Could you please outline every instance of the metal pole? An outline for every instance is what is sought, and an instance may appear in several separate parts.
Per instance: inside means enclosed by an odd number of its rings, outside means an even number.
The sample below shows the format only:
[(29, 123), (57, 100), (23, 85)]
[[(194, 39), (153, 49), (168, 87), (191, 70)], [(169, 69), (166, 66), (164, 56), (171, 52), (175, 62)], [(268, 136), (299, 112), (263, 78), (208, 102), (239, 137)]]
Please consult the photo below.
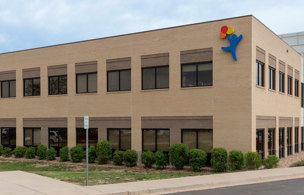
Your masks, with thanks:
[(88, 129), (86, 129), (86, 186), (88, 186)]

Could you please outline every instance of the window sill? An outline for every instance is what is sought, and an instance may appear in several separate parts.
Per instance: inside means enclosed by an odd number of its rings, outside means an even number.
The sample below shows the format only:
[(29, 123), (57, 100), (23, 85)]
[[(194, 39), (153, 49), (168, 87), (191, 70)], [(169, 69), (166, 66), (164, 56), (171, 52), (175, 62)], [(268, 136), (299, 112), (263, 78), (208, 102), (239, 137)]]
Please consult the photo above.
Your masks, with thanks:
[(97, 95), (99, 93), (95, 92), (91, 92), (93, 93), (77, 93), (74, 95), (78, 96), (91, 95)]
[(268, 89), (269, 92), (276, 93), (276, 90), (270, 89)]
[(287, 94), (288, 97), (293, 97), (293, 95), (291, 94)]
[(169, 91), (169, 88), (165, 88), (163, 89), (144, 89), (146, 90), (141, 89), (141, 92), (149, 92), (162, 91)]
[(284, 95), (286, 95), (285, 92), (280, 92), (279, 90), (279, 94)]
[(64, 97), (68, 95), (66, 94), (56, 94), (52, 95), (48, 95), (48, 97), (62, 97), (63, 96)]
[(1, 97), (0, 99), (5, 100), (17, 99), (15, 98), (17, 97)]
[(256, 87), (261, 89), (265, 89), (265, 86), (256, 85)]
[(124, 91), (107, 91), (106, 94), (116, 94), (127, 93), (131, 93), (131, 90), (126, 91), (128, 90)]
[(204, 89), (213, 88), (213, 84), (212, 86), (202, 86), (188, 87), (181, 87), (182, 90), (193, 89)]
[(23, 98), (40, 98), (42, 96), (23, 96)]

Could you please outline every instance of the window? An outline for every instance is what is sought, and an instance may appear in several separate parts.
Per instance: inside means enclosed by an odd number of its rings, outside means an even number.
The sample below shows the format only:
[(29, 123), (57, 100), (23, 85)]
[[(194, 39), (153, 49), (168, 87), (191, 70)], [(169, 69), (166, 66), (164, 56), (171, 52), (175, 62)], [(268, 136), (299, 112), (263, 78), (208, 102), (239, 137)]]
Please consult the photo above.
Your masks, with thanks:
[(285, 145), (284, 141), (285, 139), (285, 135), (284, 130), (286, 129), (282, 128), (279, 128), (279, 158), (283, 158), (285, 155)]
[(160, 89), (169, 88), (169, 66), (159, 66), (161, 67), (156, 67), (142, 68), (142, 88), (143, 90), (152, 89)]
[(67, 93), (67, 75), (64, 75), (60, 76), (49, 76), (49, 95), (68, 94)]
[[(76, 141), (77, 145), (80, 145), (84, 147), (85, 149), (86, 145), (86, 129), (81, 128), (77, 128), (76, 131)], [(98, 129), (96, 128), (89, 128), (88, 135), (88, 142), (89, 146), (95, 146), (97, 144), (98, 140)]]
[(275, 90), (276, 83), (276, 79), (275, 77), (276, 73), (276, 69), (272, 67), (269, 66), (269, 89)]
[(143, 147), (142, 147), (144, 151), (154, 151), (152, 152), (158, 151), (167, 152), (169, 151), (170, 143), (170, 130), (168, 129), (143, 129), (143, 133), (142, 134), (143, 138), (142, 141)]
[(181, 142), (188, 145), (190, 149), (200, 149), (206, 152), (210, 152), (213, 146), (213, 131), (210, 129), (182, 129), (182, 131)]
[(109, 92), (112, 91), (130, 91), (131, 89), (131, 70), (117, 70), (113, 71), (108, 71), (107, 74), (107, 79), (108, 77), (107, 84), (107, 89)]
[(1, 97), (4, 98), (12, 97), (16, 97), (16, 80), (10, 80), (8, 81), (1, 81)]
[(272, 129), (268, 129), (268, 155), (274, 155), (276, 154), (275, 149), (275, 128), (270, 128)]
[(295, 92), (295, 96), (298, 97), (299, 97), (299, 80), (295, 79), (295, 90), (294, 90)]
[(304, 127), (301, 127), (301, 149), (303, 152), (304, 148)]
[(283, 93), (285, 92), (285, 73), (281, 72), (279, 72), (279, 91)]
[(57, 152), (58, 155), (61, 147), (67, 146), (67, 128), (49, 128), (49, 147), (54, 147), (54, 148)]
[(39, 128), (24, 128), (24, 146), (37, 146), (41, 144), (41, 129)]
[(76, 77), (76, 89), (77, 87), (76, 93), (96, 93), (97, 91), (97, 73), (85, 73), (83, 74), (77, 74)]
[(29, 79), (24, 79), (24, 96), (40, 96), (40, 78), (27, 78)]
[(299, 127), (295, 127), (295, 153), (298, 153), (299, 151)]
[(292, 153), (292, 127), (287, 127), (287, 138), (286, 136), (287, 142), (287, 155), (291, 155)]
[(287, 90), (289, 95), (292, 95), (292, 77), (288, 75), (287, 86)]
[(8, 147), (15, 148), (16, 146), (16, 128), (1, 128), (1, 143), (4, 147)]
[(182, 73), (182, 87), (188, 87), (207, 86), (212, 86), (213, 84), (213, 80), (212, 75), (213, 73), (212, 62), (205, 62), (207, 63), (187, 64), (182, 64), (181, 71), (182, 71), (181, 75)]
[(131, 129), (127, 128), (125, 129), (108, 129), (107, 132), (107, 138), (111, 145), (113, 150), (121, 150), (125, 151), (126, 150), (131, 149)]
[(256, 152), (260, 154), (259, 155), (262, 157), (260, 158), (264, 158), (264, 129), (257, 129), (256, 132)]
[(261, 61), (256, 61), (257, 70), (256, 79), (256, 85), (259, 86), (263, 86), (264, 88), (264, 63), (260, 62)]

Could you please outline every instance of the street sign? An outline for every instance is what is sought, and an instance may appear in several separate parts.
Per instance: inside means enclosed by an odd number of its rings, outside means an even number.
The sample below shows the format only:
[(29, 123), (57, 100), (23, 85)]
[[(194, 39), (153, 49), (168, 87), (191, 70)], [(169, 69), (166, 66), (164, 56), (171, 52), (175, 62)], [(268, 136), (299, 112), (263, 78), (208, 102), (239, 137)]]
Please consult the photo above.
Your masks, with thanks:
[(89, 116), (84, 116), (84, 129), (89, 129)]
[(86, 131), (86, 186), (88, 186), (88, 146), (89, 148), (88, 143), (88, 139), (89, 123), (89, 116), (84, 116), (84, 128)]

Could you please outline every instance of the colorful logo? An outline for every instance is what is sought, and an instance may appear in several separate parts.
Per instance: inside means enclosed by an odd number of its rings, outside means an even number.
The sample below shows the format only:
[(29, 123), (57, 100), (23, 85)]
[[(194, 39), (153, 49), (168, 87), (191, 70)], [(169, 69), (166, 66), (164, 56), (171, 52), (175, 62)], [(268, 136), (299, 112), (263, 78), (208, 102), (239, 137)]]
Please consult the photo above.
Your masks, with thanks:
[(226, 51), (230, 51), (234, 60), (236, 61), (237, 59), (236, 52), (236, 48), (239, 42), (242, 38), (243, 37), (242, 34), (238, 37), (236, 34), (232, 34), (234, 33), (234, 29), (231, 27), (229, 27), (225, 25), (221, 27), (220, 38), (225, 39), (227, 38), (230, 43), (230, 46), (228, 47), (222, 47), (222, 50)]

